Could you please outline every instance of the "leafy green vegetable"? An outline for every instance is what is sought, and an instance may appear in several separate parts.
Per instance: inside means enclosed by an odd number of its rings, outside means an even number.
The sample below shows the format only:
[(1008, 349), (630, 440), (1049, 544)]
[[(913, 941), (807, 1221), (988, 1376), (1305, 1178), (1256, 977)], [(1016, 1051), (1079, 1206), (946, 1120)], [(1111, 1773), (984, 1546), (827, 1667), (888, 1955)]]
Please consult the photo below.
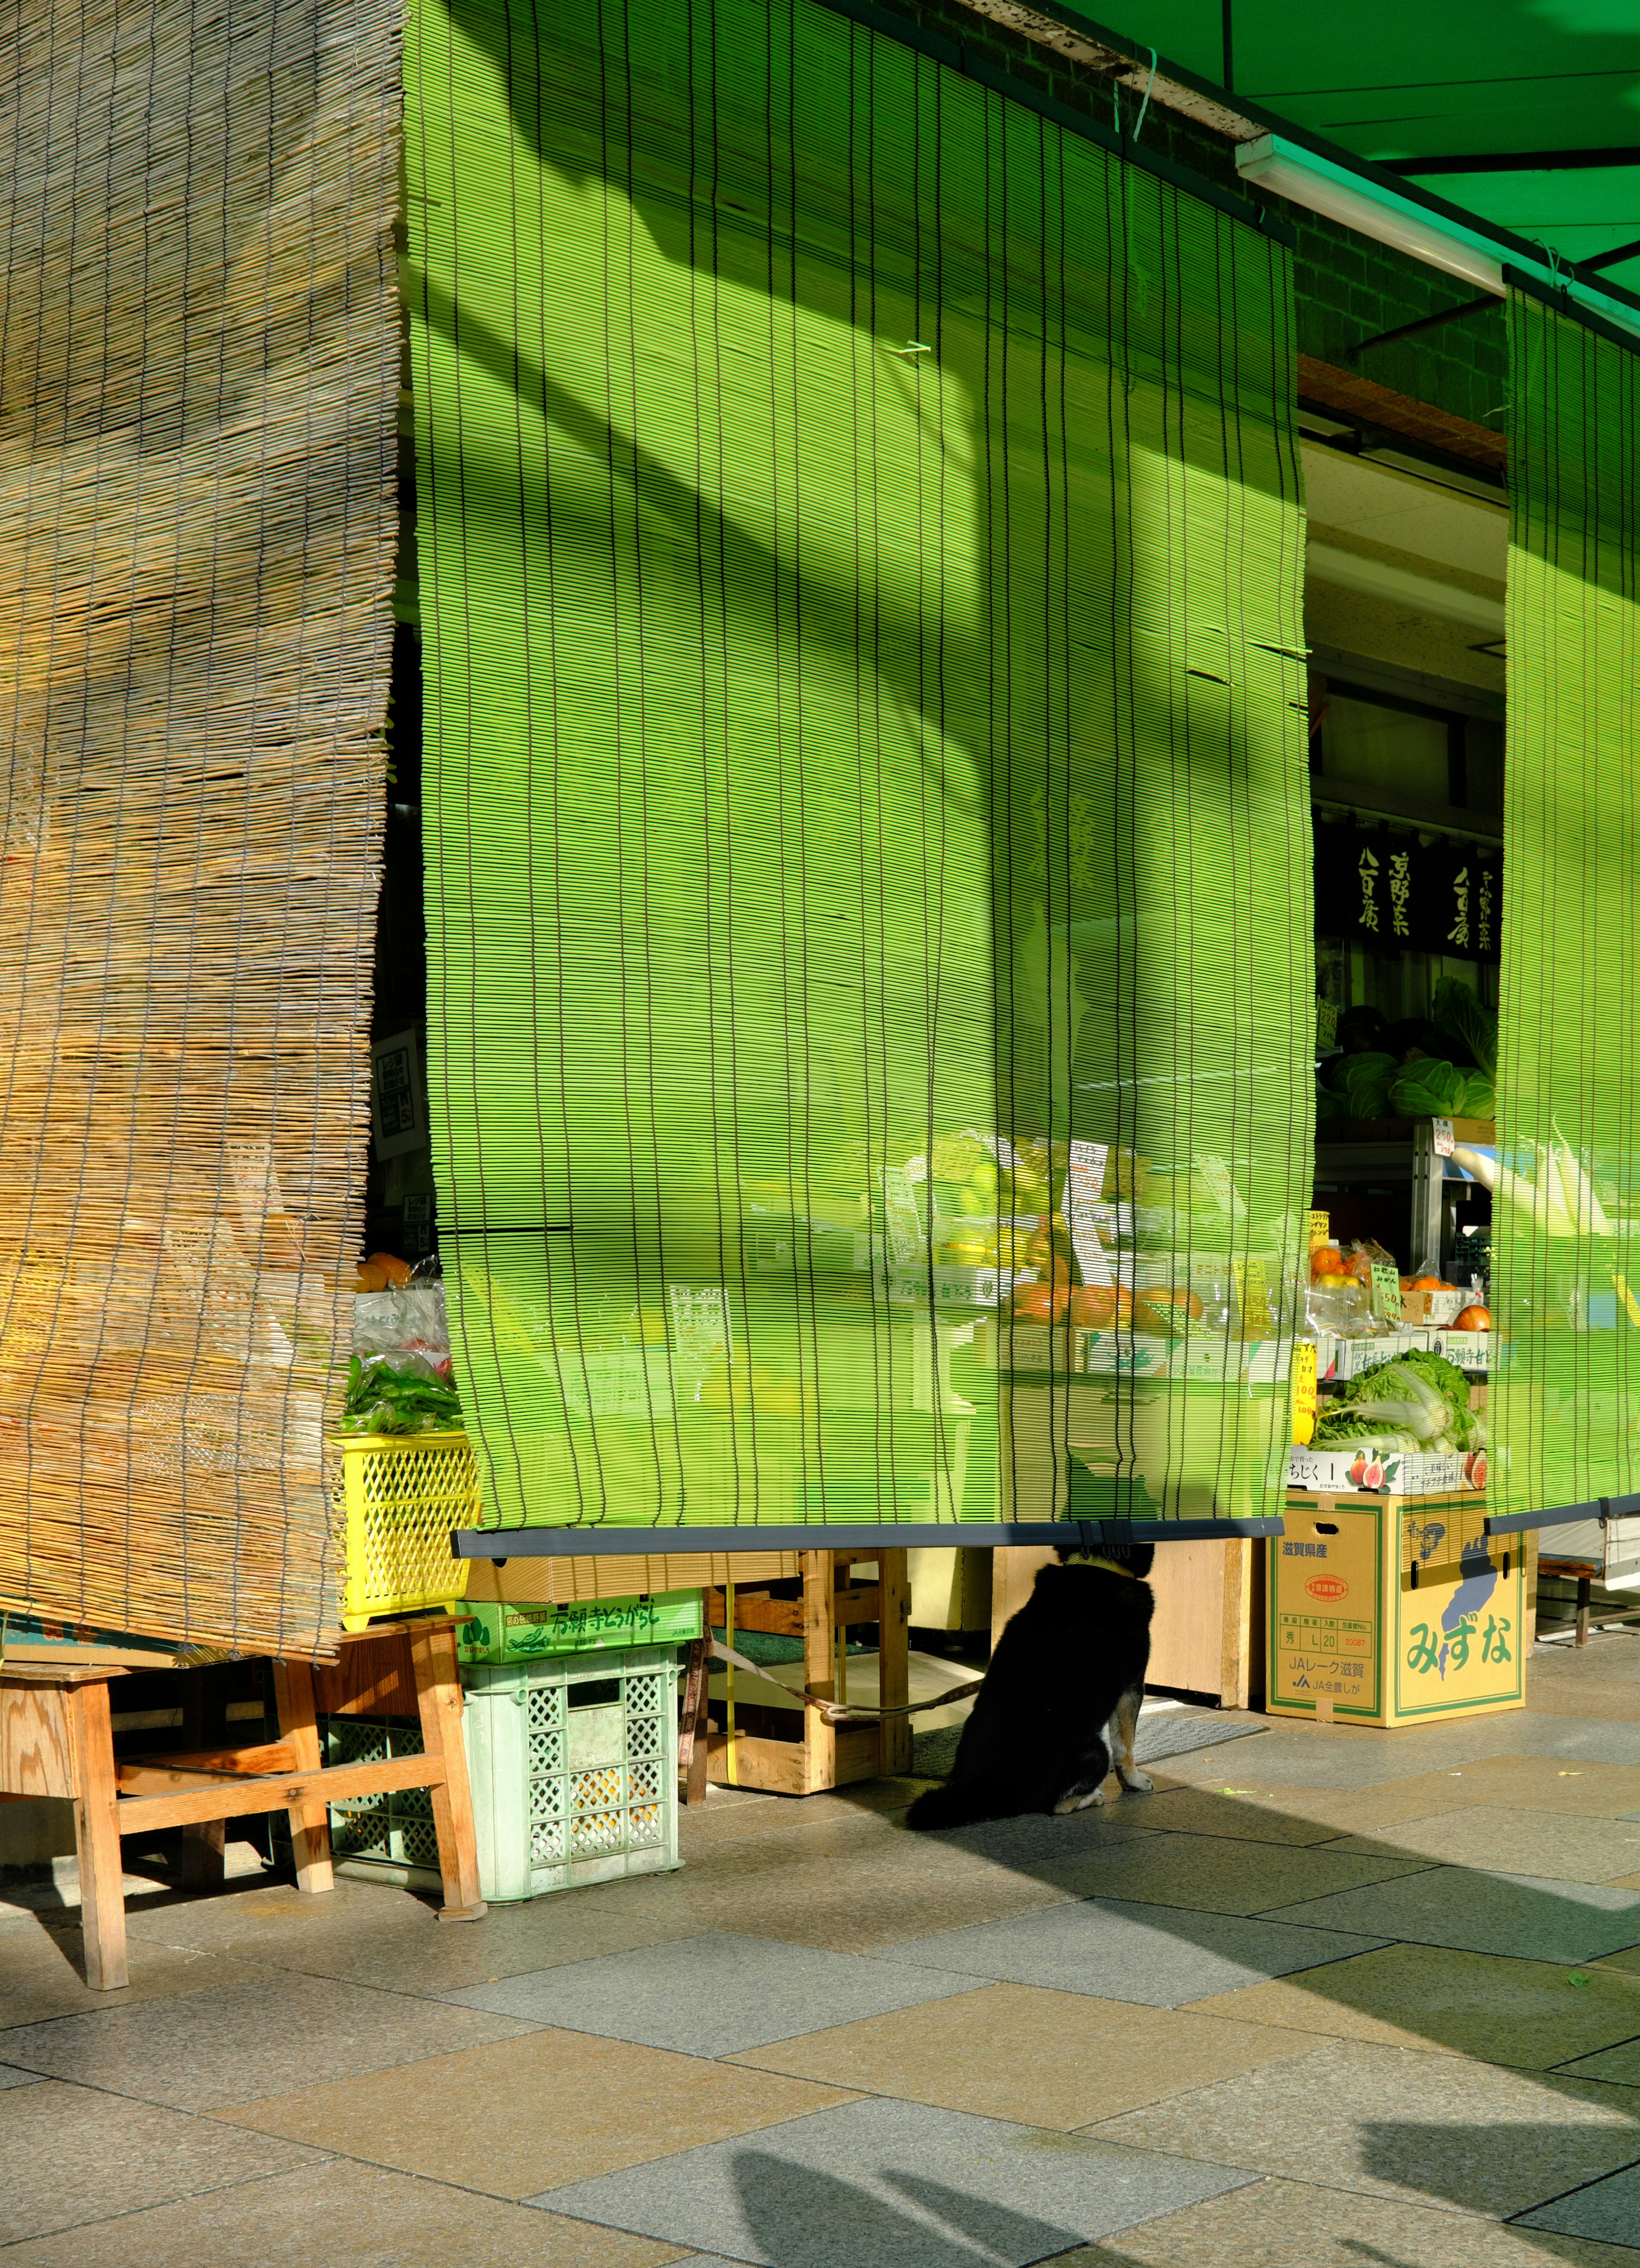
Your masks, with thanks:
[(1461, 1115), (1473, 1118), (1493, 1121), (1496, 1115), (1496, 1088), (1493, 1078), (1477, 1069), (1465, 1074), (1465, 1095)]
[(1468, 1076), (1449, 1062), (1421, 1057), (1400, 1067), (1391, 1083), (1388, 1095), (1393, 1114), (1415, 1118), (1463, 1116)]
[[(1338, 1446), (1348, 1441), (1395, 1434), (1397, 1438), (1386, 1445), (1410, 1449), (1467, 1449), (1477, 1443), (1481, 1431), (1468, 1403), (1468, 1383), (1462, 1372), (1442, 1357), (1422, 1349), (1403, 1350), (1353, 1378), (1330, 1403), (1316, 1427), (1312, 1440), (1317, 1447)], [(1425, 1414), (1420, 1425), (1438, 1429), (1421, 1432), (1383, 1423), (1386, 1404), (1420, 1404)]]
[(1364, 1119), (1388, 1116), (1388, 1086), (1397, 1068), (1394, 1057), (1384, 1052), (1364, 1051), (1338, 1057), (1328, 1077), (1333, 1090), (1343, 1097), (1348, 1116)]
[(350, 1366), (348, 1391), (338, 1431), (353, 1434), (399, 1434), (459, 1429), (463, 1419), (458, 1391), (427, 1364), (411, 1357), (399, 1366), (381, 1359), (365, 1363), (354, 1356)]
[(1482, 1072), (1496, 1078), (1498, 1044), (1496, 1011), (1484, 1007), (1473, 990), (1459, 978), (1444, 976), (1435, 986), (1431, 1006), (1432, 1021), (1443, 1031), (1451, 1035)]

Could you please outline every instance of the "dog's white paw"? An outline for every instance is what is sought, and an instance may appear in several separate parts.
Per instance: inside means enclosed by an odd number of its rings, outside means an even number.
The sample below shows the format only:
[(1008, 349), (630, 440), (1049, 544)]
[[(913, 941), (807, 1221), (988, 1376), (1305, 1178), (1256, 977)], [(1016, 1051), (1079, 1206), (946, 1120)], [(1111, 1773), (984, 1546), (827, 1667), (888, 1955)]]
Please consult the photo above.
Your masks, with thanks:
[(1106, 1801), (1103, 1786), (1062, 1798), (1054, 1807), (1054, 1815), (1069, 1815), (1081, 1811), (1103, 1805)]
[(1124, 1789), (1133, 1793), (1154, 1793), (1155, 1783), (1148, 1774), (1139, 1768), (1131, 1766), (1119, 1766), (1119, 1776)]

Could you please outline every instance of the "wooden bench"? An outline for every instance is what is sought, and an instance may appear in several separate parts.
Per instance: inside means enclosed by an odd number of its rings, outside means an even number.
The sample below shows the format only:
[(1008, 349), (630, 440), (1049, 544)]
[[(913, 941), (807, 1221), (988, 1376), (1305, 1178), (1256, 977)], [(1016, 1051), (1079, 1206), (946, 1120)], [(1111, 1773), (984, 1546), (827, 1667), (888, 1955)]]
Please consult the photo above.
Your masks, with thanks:
[(334, 1887), (327, 1806), (336, 1800), (412, 1788), (430, 1790), (444, 1891), (443, 1920), (476, 1920), (487, 1911), (478, 1889), (476, 1842), (462, 1725), (462, 1703), (454, 1638), (459, 1619), (408, 1617), (344, 1636), (341, 1668), (320, 1665), (321, 1685), (362, 1689), (399, 1682), (395, 1658), (408, 1649), (425, 1754), (326, 1768), (321, 1763), (314, 1668), (300, 1659), (270, 1661), (279, 1734), (276, 1742), (127, 1759), (115, 1757), (109, 1687), (132, 1660), (51, 1660), (52, 1648), (10, 1646), (0, 1667), (0, 1795), (65, 1797), (74, 1801), (86, 1980), (93, 1989), (115, 1990), (128, 1984), (121, 1837), (178, 1827), (211, 1831), (218, 1854), (226, 1820), (283, 1808), (288, 1812), (299, 1887), (314, 1895)]

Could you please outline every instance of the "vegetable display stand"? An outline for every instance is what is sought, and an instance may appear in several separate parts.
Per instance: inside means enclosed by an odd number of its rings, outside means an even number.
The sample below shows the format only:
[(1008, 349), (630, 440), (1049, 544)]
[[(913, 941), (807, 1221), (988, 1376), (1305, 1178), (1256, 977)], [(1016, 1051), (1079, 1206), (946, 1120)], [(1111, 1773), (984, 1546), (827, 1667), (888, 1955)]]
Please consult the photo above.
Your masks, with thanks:
[[(735, 1596), (732, 1613), (724, 1591), (707, 1593), (707, 1627), (763, 1632), (802, 1640), (802, 1683), (810, 1695), (839, 1709), (848, 1708), (846, 1632), (870, 1623), (878, 1629), (876, 1704), (839, 1721), (798, 1695), (784, 1704), (771, 1683), (728, 1665), (713, 1665), (706, 1777), (719, 1783), (799, 1796), (910, 1770), (912, 1734), (908, 1713), (910, 1594), (905, 1549), (871, 1552), (829, 1550), (802, 1554), (802, 1572), (796, 1597), (778, 1596), (775, 1587)], [(850, 1570), (868, 1559), (878, 1567), (877, 1580), (855, 1581)]]
[(478, 1525), (481, 1510), (476, 1457), (465, 1432), (454, 1432), (339, 1437), (331, 1443), (341, 1457), (341, 1473), (332, 1493), (344, 1548), (342, 1621), (351, 1633), (364, 1631), (373, 1618), (458, 1606), (466, 1591), (470, 1562), (452, 1557), (450, 1529)]
[(298, 1659), (272, 1663), (279, 1738), (255, 1745), (115, 1760), (108, 1684), (127, 1671), (116, 1662), (46, 1663), (13, 1651), (0, 1666), (0, 1793), (65, 1798), (74, 1802), (87, 1984), (94, 1990), (121, 1990), (128, 1979), (120, 1837), (175, 1827), (198, 1827), (280, 1809), (287, 1810), (298, 1885), (307, 1894), (329, 1891), (334, 1881), (326, 1807), (332, 1802), (415, 1787), (428, 1791), (435, 1857), (443, 1878), (446, 1920), (482, 1918), (453, 1623), (441, 1619), (393, 1625), (342, 1643), (342, 1664), (321, 1666), (321, 1675), (366, 1692), (382, 1673), (372, 1657), (395, 1649), (408, 1653), (409, 1681), (420, 1721), (422, 1754), (328, 1769), (321, 1765), (314, 1668)]
[(1269, 1543), (1267, 1714), (1392, 1727), (1524, 1707), (1523, 1661), (1529, 1642), (1521, 1539), (1484, 1535), (1485, 1499), (1474, 1491), (1413, 1497), (1289, 1491), (1284, 1536)]
[(468, 1749), (474, 1794), (480, 1887), (489, 1902), (517, 1901), (569, 1888), (677, 1867), (677, 1648), (653, 1646), (577, 1653), (534, 1661), (466, 1667)]

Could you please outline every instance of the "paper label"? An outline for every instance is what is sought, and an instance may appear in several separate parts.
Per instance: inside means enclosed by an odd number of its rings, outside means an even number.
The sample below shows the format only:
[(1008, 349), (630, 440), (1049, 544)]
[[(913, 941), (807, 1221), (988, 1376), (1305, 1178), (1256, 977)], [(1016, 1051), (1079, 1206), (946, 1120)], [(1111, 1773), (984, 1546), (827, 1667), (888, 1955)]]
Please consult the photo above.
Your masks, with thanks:
[(1318, 1051), (1328, 1051), (1336, 1045), (1338, 1018), (1337, 1005), (1328, 1000), (1317, 998), (1317, 1034)]
[(1307, 1235), (1308, 1248), (1311, 1252), (1330, 1241), (1330, 1213), (1323, 1210), (1311, 1210), (1307, 1215)]
[(924, 1236), (920, 1217), (910, 1177), (905, 1168), (884, 1167), (881, 1172), (886, 1230), (890, 1256), (898, 1266), (914, 1265), (924, 1249)]
[(1370, 1302), (1372, 1312), (1385, 1320), (1399, 1323), (1402, 1315), (1402, 1298), (1399, 1272), (1393, 1263), (1373, 1263), (1371, 1269)]
[(1318, 1414), (1318, 1348), (1313, 1343), (1300, 1341), (1294, 1345), (1290, 1373), (1291, 1403), (1291, 1439), (1296, 1445), (1308, 1445), (1312, 1439)]
[(1112, 1280), (1109, 1262), (1097, 1233), (1100, 1200), (1109, 1152), (1109, 1145), (1073, 1140), (1069, 1145), (1065, 1208), (1075, 1254), (1084, 1285), (1109, 1285)]
[(1244, 1261), (1232, 1263), (1241, 1314), (1244, 1337), (1263, 1338), (1271, 1335), (1275, 1328), (1268, 1303), (1268, 1286), (1265, 1256), (1251, 1256)]
[(1452, 1156), (1455, 1147), (1455, 1135), (1452, 1121), (1447, 1118), (1437, 1117), (1432, 1120), (1434, 1153), (1437, 1156), (1446, 1158)]

